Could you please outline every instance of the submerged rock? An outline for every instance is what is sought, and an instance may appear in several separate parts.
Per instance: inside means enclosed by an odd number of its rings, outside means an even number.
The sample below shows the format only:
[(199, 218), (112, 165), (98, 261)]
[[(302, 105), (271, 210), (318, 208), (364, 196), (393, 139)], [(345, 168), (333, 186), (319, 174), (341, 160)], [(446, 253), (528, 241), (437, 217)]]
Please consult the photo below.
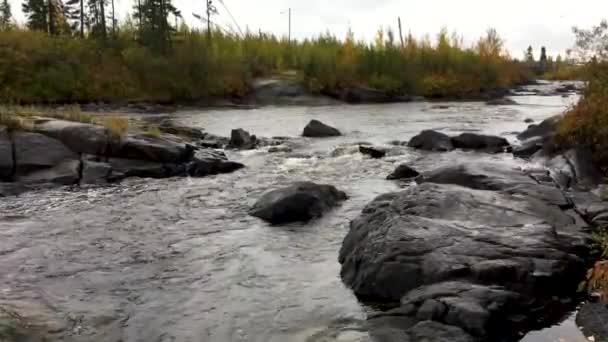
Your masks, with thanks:
[(455, 148), (478, 150), (484, 150), (488, 152), (503, 152), (506, 147), (510, 146), (509, 142), (505, 138), (496, 136), (485, 135), (470, 133), (464, 133), (452, 138), (452, 143)]
[(325, 212), (334, 207), (347, 198), (346, 194), (330, 185), (324, 185), (307, 182), (300, 182), (281, 189), (271, 191), (263, 195), (254, 205), (250, 210), (248, 214), (262, 219), (273, 224), (278, 224), (292, 222), (304, 222), (314, 218), (320, 217)]
[(360, 145), (359, 148), (359, 152), (365, 155), (367, 155), (375, 159), (379, 159), (383, 158), (386, 154), (387, 152), (386, 150), (370, 146)]
[(534, 121), (534, 120), (530, 118), (527, 118), (523, 121), (526, 123), (533, 123)]
[(572, 211), (564, 211), (569, 202), (557, 188), (536, 183), (531, 177), (500, 164), (479, 164), (475, 166), (461, 165), (435, 171), (420, 185), (400, 192), (381, 195), (365, 207), (360, 216), (353, 221), (340, 251), (341, 277), (362, 301), (380, 303), (400, 303), (399, 307), (372, 319), (375, 327), (381, 331), (392, 321), (400, 321), (399, 327), (409, 339), (416, 324), (429, 320), (460, 329), (454, 331), (453, 340), (494, 340), (491, 336), (503, 338), (512, 334), (527, 321), (532, 322), (557, 295), (574, 293), (585, 270), (584, 256), (589, 252), (587, 225)]
[(509, 98), (495, 98), (497, 99), (492, 99), (488, 101), (486, 101), (486, 105), (492, 106), (507, 105), (515, 105), (519, 104), (515, 101)]
[(387, 177), (388, 180), (409, 179), (415, 178), (419, 176), (419, 172), (405, 164), (401, 164), (388, 176)]
[(408, 142), (408, 146), (413, 148), (431, 151), (450, 151), (454, 149), (454, 147), (451, 139), (448, 135), (432, 130), (424, 130), (418, 135), (414, 137)]
[(47, 183), (51, 183), (63, 185), (71, 185), (78, 184), (80, 177), (80, 169), (81, 165), (80, 160), (67, 160), (47, 169), (39, 170), (28, 173), (24, 175), (18, 176), (17, 181), (27, 184)]
[(303, 134), (304, 137), (328, 137), (339, 136), (341, 135), (340, 131), (317, 120), (311, 120), (308, 124), (304, 129)]

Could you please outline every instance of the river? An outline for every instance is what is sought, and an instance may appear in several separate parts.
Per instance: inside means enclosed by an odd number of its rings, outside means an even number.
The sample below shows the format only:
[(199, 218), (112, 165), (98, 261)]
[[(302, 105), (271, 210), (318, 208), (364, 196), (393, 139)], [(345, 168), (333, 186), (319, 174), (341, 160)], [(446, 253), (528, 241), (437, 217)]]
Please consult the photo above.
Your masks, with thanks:
[[(80, 189), (66, 188), (31, 192), (17, 197), (0, 199), (0, 306), (20, 314), (36, 325), (44, 326), (56, 340), (148, 342), (231, 341), (282, 342), (369, 341), (367, 334), (361, 327), (368, 309), (359, 304), (351, 291), (341, 283), (337, 255), (350, 221), (377, 195), (411, 185), (384, 179), (402, 161), (424, 172), (443, 165), (482, 159), (506, 161), (525, 167), (529, 166), (507, 154), (491, 155), (472, 152), (428, 153), (392, 146), (388, 158), (372, 160), (358, 153), (356, 143), (363, 141), (389, 147), (392, 140), (406, 141), (423, 129), (435, 129), (452, 134), (468, 131), (502, 135), (515, 142), (515, 132), (525, 129), (527, 117), (537, 122), (560, 112), (575, 101), (577, 96), (516, 96), (517, 106), (487, 106), (481, 102), (419, 103), (318, 107), (268, 107), (252, 110), (214, 110), (179, 112), (170, 116), (176, 123), (204, 128), (211, 133), (227, 136), (232, 128), (243, 128), (259, 136), (289, 136), (292, 153), (268, 153), (266, 149), (227, 152), (230, 158), (243, 163), (248, 167), (235, 173), (198, 179), (182, 178), (159, 180), (130, 179), (118, 185)], [(334, 185), (349, 194), (349, 201), (320, 219), (309, 223), (275, 227), (247, 215), (247, 210), (264, 192), (301, 179)], [(557, 326), (528, 334), (525, 342), (585, 341), (570, 318)], [(313, 117), (340, 129), (345, 136), (327, 139), (309, 139), (299, 137), (304, 126)]]

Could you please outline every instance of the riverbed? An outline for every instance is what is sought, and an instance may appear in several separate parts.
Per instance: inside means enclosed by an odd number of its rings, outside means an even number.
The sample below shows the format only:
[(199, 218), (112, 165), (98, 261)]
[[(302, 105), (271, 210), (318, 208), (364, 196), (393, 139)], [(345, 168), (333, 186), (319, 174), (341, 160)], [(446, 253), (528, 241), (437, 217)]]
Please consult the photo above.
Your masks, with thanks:
[[(576, 101), (577, 97), (523, 95), (512, 97), (519, 105), (489, 106), (481, 102), (424, 102), (378, 105), (311, 107), (267, 107), (250, 110), (225, 109), (185, 111), (163, 116), (179, 124), (198, 127), (217, 135), (228, 135), (233, 128), (242, 128), (261, 137), (285, 136), (291, 152), (269, 153), (267, 148), (249, 151), (228, 151), (229, 158), (248, 166), (235, 173), (204, 178), (132, 179), (108, 187), (68, 188), (30, 192), (20, 196), (0, 199), (0, 306), (21, 315), (59, 341), (167, 341), (344, 342), (370, 340), (362, 324), (371, 309), (360, 305), (350, 290), (341, 283), (337, 256), (349, 223), (374, 196), (412, 185), (384, 179), (401, 162), (424, 172), (443, 165), (483, 160), (507, 162), (522, 168), (534, 167), (508, 154), (492, 155), (474, 152), (427, 153), (400, 146), (395, 141), (406, 141), (425, 128), (452, 134), (475, 132), (500, 135), (515, 143), (515, 134), (526, 128), (525, 118), (537, 122), (559, 113)], [(275, 227), (247, 215), (247, 210), (264, 192), (301, 180), (331, 184), (348, 193), (349, 200), (322, 218), (308, 223)], [(570, 317), (554, 326), (527, 334), (525, 342), (585, 341)], [(341, 129), (343, 137), (320, 139), (300, 138), (303, 127), (313, 118)], [(390, 149), (387, 157), (378, 161), (359, 154), (357, 146), (361, 141)]]

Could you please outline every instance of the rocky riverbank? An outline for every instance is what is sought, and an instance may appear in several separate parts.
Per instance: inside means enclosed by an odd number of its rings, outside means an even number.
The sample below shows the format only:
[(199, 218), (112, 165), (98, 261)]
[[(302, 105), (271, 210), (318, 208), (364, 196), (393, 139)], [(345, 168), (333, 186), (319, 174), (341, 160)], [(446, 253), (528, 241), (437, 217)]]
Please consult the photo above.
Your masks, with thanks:
[[(543, 142), (532, 157), (544, 166), (536, 170), (517, 170), (498, 163), (464, 164), (441, 168), (417, 178), (418, 185), (401, 192), (384, 194), (368, 204), (359, 217), (353, 220), (340, 252), (341, 274), (343, 280), (364, 303), (382, 303), (394, 309), (370, 317), (368, 321), (371, 333), (380, 341), (518, 341), (521, 337), (519, 332), (528, 330), (577, 290), (589, 264), (591, 234), (603, 216), (608, 213), (608, 203), (588, 190), (597, 187), (600, 178), (582, 149), (562, 150), (553, 145), (549, 148), (550, 137), (555, 134), (557, 118), (552, 118), (536, 126), (532, 126), (519, 137)], [(429, 132), (410, 141), (410, 146), (439, 151), (451, 150), (453, 138)], [(607, 340), (597, 327), (597, 316), (589, 323), (590, 316), (584, 309), (579, 317), (579, 324), (592, 326), (587, 333), (597, 341)]]

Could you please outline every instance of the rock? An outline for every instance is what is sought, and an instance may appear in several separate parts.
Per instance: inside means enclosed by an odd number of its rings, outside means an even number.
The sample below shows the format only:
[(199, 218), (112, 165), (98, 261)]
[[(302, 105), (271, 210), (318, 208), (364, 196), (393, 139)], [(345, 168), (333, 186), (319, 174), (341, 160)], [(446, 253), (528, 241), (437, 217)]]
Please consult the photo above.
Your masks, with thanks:
[(579, 147), (568, 150), (562, 154), (556, 156), (546, 162), (547, 167), (551, 170), (551, 174), (555, 181), (564, 189), (574, 188), (581, 189), (592, 189), (601, 183), (603, 178), (601, 171), (595, 167), (592, 158), (592, 153), (588, 149)]
[(339, 136), (341, 135), (340, 131), (317, 120), (311, 120), (308, 124), (304, 129), (303, 134), (304, 137), (328, 137)]
[(513, 156), (526, 159), (532, 157), (536, 153), (542, 149), (543, 145), (542, 138), (533, 138), (524, 142), (524, 144), (520, 146), (515, 147), (513, 150)]
[(83, 161), (82, 170), (82, 177), (79, 182), (82, 184), (106, 184), (112, 173), (112, 168), (110, 164), (101, 162), (89, 161)]
[(268, 150), (269, 153), (287, 153), (292, 152), (292, 149), (290, 147), (286, 146), (272, 146), (274, 147), (270, 147)]
[(445, 134), (432, 130), (424, 130), (418, 135), (414, 137), (409, 141), (408, 146), (413, 148), (431, 151), (450, 151), (454, 149), (451, 138)]
[(389, 180), (406, 179), (410, 179), (418, 177), (420, 175), (417, 171), (405, 164), (401, 164), (386, 178)]
[(12, 134), (15, 153), (16, 172), (17, 176), (23, 175), (33, 171), (53, 167), (65, 161), (74, 160), (78, 160), (79, 156), (59, 141), (42, 134), (27, 132), (15, 132)]
[[(479, 340), (495, 340), (507, 336), (546, 313), (555, 297), (576, 292), (578, 281), (585, 271), (585, 257), (590, 250), (588, 228), (583, 220), (572, 218), (575, 213), (561, 210), (569, 204), (559, 189), (539, 184), (521, 172), (507, 168), (501, 164), (458, 165), (433, 172), (436, 177), (426, 177), (426, 182), (401, 192), (381, 195), (365, 207), (359, 217), (352, 221), (340, 251), (341, 277), (361, 301), (379, 303), (400, 303), (400, 308), (387, 312), (385, 316), (417, 322), (431, 319), (445, 325), (459, 328)], [(409, 335), (410, 328), (407, 324), (403, 329)]]
[(0, 126), (0, 180), (8, 180), (12, 177), (14, 172), (13, 149), (13, 145), (8, 133), (7, 127)]
[(300, 182), (281, 189), (271, 191), (263, 195), (254, 205), (249, 212), (250, 215), (260, 218), (273, 224), (278, 224), (292, 222), (305, 221), (322, 216), (323, 213), (334, 207), (347, 198), (346, 194), (330, 185), (322, 185), (309, 182)]
[(231, 131), (231, 137), (230, 141), (228, 145), (229, 148), (246, 149), (254, 149), (257, 144), (257, 139), (255, 135), (250, 135), (249, 132), (239, 128), (240, 129), (235, 129)]
[(60, 141), (71, 150), (77, 153), (81, 153), (97, 155), (105, 155), (108, 148), (109, 141), (109, 137), (106, 129), (102, 126), (91, 124), (61, 120), (49, 119), (36, 120), (34, 127), (34, 131)]
[(141, 161), (172, 164), (179, 164), (187, 162), (191, 160), (195, 151), (192, 146), (185, 144), (179, 143), (163, 136), (158, 137), (146, 134), (137, 133), (135, 134), (129, 134), (124, 140), (119, 143), (114, 142), (111, 147), (108, 155), (113, 158), (139, 160)]
[(530, 118), (527, 118), (523, 121), (526, 123), (533, 123), (534, 121), (534, 120)]
[(509, 98), (495, 98), (497, 99), (492, 99), (488, 101), (486, 101), (486, 105), (492, 106), (507, 105), (515, 105), (519, 104), (515, 101)]
[(17, 181), (22, 183), (29, 184), (50, 183), (64, 185), (72, 185), (77, 184), (80, 178), (80, 170), (81, 164), (79, 160), (66, 160), (50, 168), (34, 171), (18, 177)]
[(563, 93), (574, 92), (577, 90), (576, 86), (572, 84), (566, 84), (564, 85), (559, 87), (555, 89), (555, 92), (559, 93)]
[(563, 115), (557, 115), (547, 119), (543, 121), (537, 125), (531, 125), (523, 132), (518, 135), (517, 138), (522, 141), (528, 139), (535, 137), (547, 138), (551, 138), (556, 135), (559, 123)]
[(375, 159), (379, 159), (383, 158), (386, 154), (386, 150), (380, 149), (375, 147), (369, 146), (360, 145), (359, 148), (359, 152), (365, 155), (367, 155)]
[(257, 79), (252, 84), (253, 92), (257, 103), (263, 104), (286, 105), (304, 105), (308, 106), (329, 105), (339, 103), (333, 99), (326, 97), (312, 94), (302, 82), (287, 78), (268, 78), (264, 79)]
[[(368, 87), (354, 87), (346, 90), (344, 97), (344, 101), (351, 103), (381, 103), (394, 102), (396, 101), (395, 97), (391, 96), (386, 92)], [(407, 101), (407, 98), (402, 100)]]
[(28, 185), (17, 182), (0, 182), (0, 197), (16, 196), (26, 192), (28, 191), (30, 187)]
[(168, 120), (163, 120), (158, 127), (160, 131), (164, 133), (171, 134), (188, 138), (193, 139), (198, 139), (200, 140), (205, 138), (206, 134), (200, 129), (184, 126), (175, 125), (172, 121)]
[(576, 324), (579, 326), (586, 337), (593, 337), (595, 342), (607, 342), (608, 340), (608, 317), (608, 305), (600, 302), (588, 302), (583, 305), (579, 311), (576, 318)]
[(109, 178), (110, 181), (118, 181), (129, 177), (152, 178), (165, 178), (170, 176), (170, 173), (166, 166), (160, 163), (136, 159), (110, 158), (108, 160), (112, 170), (111, 175)]
[(192, 162), (189, 163), (187, 169), (188, 175), (195, 177), (200, 177), (217, 174), (230, 173), (245, 167), (243, 164), (227, 160), (224, 152), (208, 149), (197, 151)]
[(470, 133), (464, 133), (452, 138), (452, 145), (456, 148), (478, 150), (485, 150), (489, 152), (503, 152), (506, 147), (510, 146), (509, 142), (504, 138), (496, 136), (485, 135)]

